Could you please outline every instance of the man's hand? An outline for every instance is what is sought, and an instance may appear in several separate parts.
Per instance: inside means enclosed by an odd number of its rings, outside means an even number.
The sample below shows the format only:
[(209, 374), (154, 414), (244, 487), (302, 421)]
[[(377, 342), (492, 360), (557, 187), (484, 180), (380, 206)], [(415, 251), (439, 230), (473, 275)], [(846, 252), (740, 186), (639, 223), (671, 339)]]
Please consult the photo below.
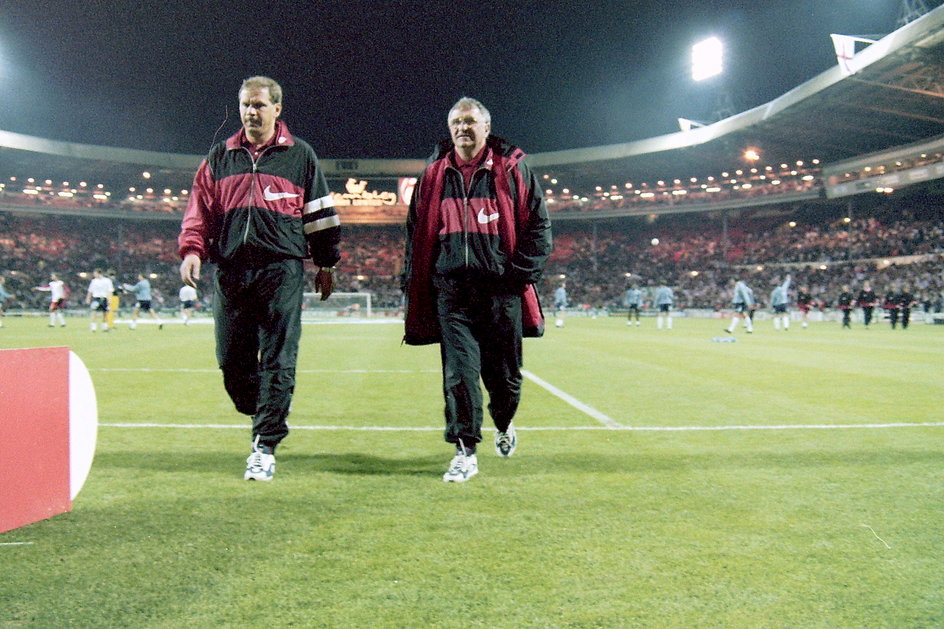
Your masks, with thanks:
[(333, 292), (335, 285), (335, 281), (333, 269), (329, 270), (322, 268), (316, 273), (315, 286), (317, 290), (321, 295), (321, 301), (326, 300)]
[(182, 282), (196, 288), (196, 281), (200, 280), (201, 260), (197, 254), (191, 254), (185, 256), (180, 266), (180, 274)]

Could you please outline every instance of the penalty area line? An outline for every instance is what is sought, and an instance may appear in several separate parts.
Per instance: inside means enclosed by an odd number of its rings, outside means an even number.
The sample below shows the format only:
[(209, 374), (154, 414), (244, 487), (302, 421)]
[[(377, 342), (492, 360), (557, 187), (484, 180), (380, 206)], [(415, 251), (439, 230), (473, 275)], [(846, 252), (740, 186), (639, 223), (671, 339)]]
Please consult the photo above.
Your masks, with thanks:
[(582, 402), (574, 397), (537, 376), (533, 373), (526, 370), (521, 370), (522, 375), (573, 407), (598, 421), (606, 427), (614, 429), (622, 429), (627, 428), (607, 415)]

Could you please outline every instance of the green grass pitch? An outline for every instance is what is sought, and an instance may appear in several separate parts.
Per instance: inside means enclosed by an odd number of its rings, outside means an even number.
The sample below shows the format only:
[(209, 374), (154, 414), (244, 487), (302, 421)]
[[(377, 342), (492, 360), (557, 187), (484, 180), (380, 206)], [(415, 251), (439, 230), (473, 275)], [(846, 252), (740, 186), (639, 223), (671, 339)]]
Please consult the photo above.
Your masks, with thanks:
[(713, 343), (724, 322), (676, 318), (673, 331), (656, 331), (654, 318), (630, 329), (622, 318), (573, 318), (541, 339), (525, 341), (525, 379), (517, 454), (505, 461), (492, 453), (490, 429), (479, 457), (480, 474), (463, 485), (440, 481), (452, 453), (443, 440), (438, 348), (402, 346), (400, 324), (305, 326), (290, 435), (280, 449), (273, 483), (247, 483), (241, 478), (249, 443), (248, 420), (234, 413), (215, 367), (211, 325), (150, 325), (92, 335), (85, 320), (71, 318), (66, 329), (48, 329), (45, 319), (6, 318), (0, 333), (0, 348), (69, 345), (88, 367), (97, 391), (100, 425), (93, 469), (71, 512), (0, 535), (0, 628), (13, 627), (580, 627), (880, 627), (944, 627), (944, 374), (944, 328), (917, 323), (906, 331), (822, 323), (778, 333), (762, 320), (753, 336), (738, 332), (736, 343)]

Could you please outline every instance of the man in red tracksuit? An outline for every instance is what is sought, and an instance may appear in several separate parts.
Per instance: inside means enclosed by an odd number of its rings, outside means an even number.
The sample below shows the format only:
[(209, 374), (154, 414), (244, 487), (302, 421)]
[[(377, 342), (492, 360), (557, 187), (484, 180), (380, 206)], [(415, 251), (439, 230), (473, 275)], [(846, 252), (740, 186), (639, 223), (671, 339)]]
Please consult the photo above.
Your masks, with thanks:
[(282, 89), (276, 81), (259, 76), (245, 79), (238, 94), (242, 129), (228, 140), (214, 145), (196, 173), (178, 241), (182, 282), (194, 286), (199, 277), (203, 259), (216, 262), (214, 309), (217, 359), (223, 374), (225, 388), (239, 412), (253, 416), (253, 441), (244, 476), (246, 480), (271, 480), (274, 473), (276, 445), (288, 434), (287, 417), (294, 389), (296, 361), (301, 329), (300, 315), (305, 282), (303, 260), (309, 257), (320, 267), (314, 282), (325, 300), (334, 289), (334, 266), (340, 257), (338, 247), (340, 227), (333, 200), (315, 153), (305, 141), (292, 136), (279, 117), (282, 110)]
[(407, 244), (403, 288), (407, 298), (404, 341), (412, 346), (440, 342), (446, 419), (445, 441), (455, 445), (456, 453), (443, 479), (448, 482), (463, 482), (478, 472), (476, 452), (481, 436), (484, 409), (479, 377), (489, 394), (488, 409), (496, 427), (495, 448), (500, 456), (511, 456), (518, 442), (512, 422), (520, 400), (523, 336), (541, 336), (544, 322), (534, 285), (540, 277), (551, 249), (550, 223), (539, 183), (522, 160), (525, 152), (490, 134), (490, 113), (475, 99), (462, 98), (452, 107), (447, 118), (451, 139), (441, 142), (416, 186), (407, 219)]

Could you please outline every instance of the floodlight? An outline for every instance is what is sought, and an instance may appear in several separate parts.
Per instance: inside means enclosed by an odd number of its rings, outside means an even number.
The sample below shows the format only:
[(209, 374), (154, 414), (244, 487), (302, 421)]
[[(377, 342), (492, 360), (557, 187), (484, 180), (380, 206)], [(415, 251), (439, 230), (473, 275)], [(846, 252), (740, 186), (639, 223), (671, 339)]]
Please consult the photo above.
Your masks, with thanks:
[(710, 78), (719, 74), (723, 71), (723, 44), (717, 37), (712, 37), (695, 44), (692, 48), (692, 79), (697, 82)]

